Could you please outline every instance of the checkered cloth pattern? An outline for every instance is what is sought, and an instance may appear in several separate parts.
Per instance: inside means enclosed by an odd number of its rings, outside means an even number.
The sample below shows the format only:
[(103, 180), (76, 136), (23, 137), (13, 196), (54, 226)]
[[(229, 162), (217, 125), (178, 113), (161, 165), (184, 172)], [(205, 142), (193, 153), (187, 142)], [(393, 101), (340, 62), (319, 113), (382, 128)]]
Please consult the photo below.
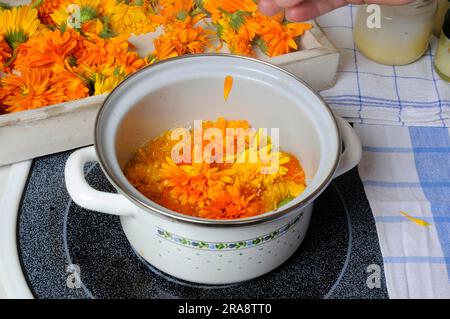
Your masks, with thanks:
[(369, 60), (356, 49), (352, 36), (357, 6), (346, 6), (317, 19), (319, 24), (341, 52), (341, 60), (338, 72), (337, 86), (321, 93), (336, 113), (355, 123), (355, 128), (363, 143), (364, 153), (359, 171), (375, 220), (384, 262), (387, 288), (391, 298), (450, 298), (450, 137), (449, 133), (450, 119), (450, 84), (439, 78), (433, 67), (433, 55), (438, 41), (434, 36), (430, 48), (420, 60), (407, 66), (384, 66)]
[(338, 72), (339, 81), (335, 87), (321, 93), (336, 113), (356, 123), (373, 124), (382, 124), (406, 126), (425, 126), (450, 127), (450, 83), (441, 79), (434, 69), (434, 54), (438, 41), (437, 37), (433, 37), (431, 45), (425, 55), (418, 61), (412, 64), (404, 66), (386, 66), (378, 64), (366, 58), (356, 49), (353, 39), (353, 29), (356, 13), (359, 7), (350, 5), (318, 18), (317, 21), (329, 38), (341, 52), (341, 60)]

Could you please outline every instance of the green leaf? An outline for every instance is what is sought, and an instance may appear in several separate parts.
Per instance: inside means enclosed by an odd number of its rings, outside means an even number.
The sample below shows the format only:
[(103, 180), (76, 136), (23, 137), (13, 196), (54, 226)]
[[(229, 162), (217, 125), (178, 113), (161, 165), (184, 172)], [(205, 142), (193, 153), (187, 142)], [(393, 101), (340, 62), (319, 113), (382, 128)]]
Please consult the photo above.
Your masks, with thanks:
[(27, 35), (21, 30), (16, 30), (18, 31), (12, 31), (6, 32), (5, 37), (6, 42), (9, 44), (12, 49), (17, 49), (18, 46), (23, 43), (27, 41), (28, 39)]
[(157, 61), (157, 57), (153, 55), (150, 54), (149, 56), (148, 54), (147, 61), (150, 65), (151, 64), (155, 63)]
[[(44, 0), (36, 0), (38, 1), (34, 1), (31, 6), (33, 8), (38, 8), (42, 5), (43, 1)], [(9, 8), (9, 5), (1, 3), (0, 2), (0, 7), (3, 8), (3, 5), (7, 5)]]
[(69, 56), (68, 58), (68, 62), (71, 67), (72, 65), (72, 67), (77, 65), (77, 61), (76, 57), (72, 56)]
[(245, 21), (245, 16), (248, 14), (244, 11), (240, 10), (230, 15), (230, 24), (232, 28), (236, 31), (238, 31)]
[(204, 0), (195, 0), (196, 7), (201, 10), (203, 11), (204, 9)]
[(181, 21), (183, 21), (187, 18), (188, 14), (186, 11), (182, 10), (183, 11), (178, 12), (176, 16), (177, 19)]
[(218, 38), (222, 39), (223, 35), (223, 26), (219, 25), (216, 25), (216, 30)]
[(263, 53), (267, 55), (268, 51), (267, 43), (263, 40), (263, 39), (259, 38), (255, 40), (254, 43)]
[(110, 38), (114, 36), (115, 36), (115, 34), (111, 29), (109, 25), (109, 17), (106, 16), (101, 18), (102, 26), (103, 24), (103, 29), (99, 35), (102, 38)]
[(97, 13), (96, 9), (90, 6), (85, 6), (80, 8), (80, 23), (82, 23), (82, 24), (91, 20), (92, 20), (97, 17)]

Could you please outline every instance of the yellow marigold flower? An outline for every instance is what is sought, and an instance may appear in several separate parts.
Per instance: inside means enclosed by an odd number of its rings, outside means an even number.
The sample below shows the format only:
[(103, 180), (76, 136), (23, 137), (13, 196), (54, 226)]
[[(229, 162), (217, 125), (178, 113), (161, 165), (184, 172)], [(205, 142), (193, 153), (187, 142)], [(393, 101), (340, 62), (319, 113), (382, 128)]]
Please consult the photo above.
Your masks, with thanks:
[(0, 10), (0, 35), (2, 35), (10, 46), (14, 51), (21, 44), (27, 41), (31, 37), (39, 33), (39, 32), (43, 27), (40, 22), (37, 15), (37, 10), (27, 6), (22, 6), (9, 9)]
[(110, 25), (113, 31), (117, 34), (130, 34), (132, 33), (138, 35), (144, 33), (151, 32), (155, 30), (154, 24), (150, 20), (146, 12), (145, 8), (141, 6), (129, 5), (123, 3), (119, 3), (109, 9), (108, 14)]
[(96, 74), (94, 85), (94, 95), (98, 95), (108, 93), (112, 91), (120, 82), (124, 80), (124, 77), (120, 75), (103, 76), (100, 74)]
[(0, 94), (3, 98), (3, 103), (6, 112), (14, 112), (38, 108), (45, 106), (73, 100), (88, 96), (88, 90), (81, 79), (69, 72), (61, 72), (55, 73), (47, 69), (29, 69), (20, 71), (18, 74), (11, 74), (1, 79)]
[[(112, 8), (120, 1), (114, 0), (101, 0), (98, 8), (100, 16), (107, 16)], [(129, 2), (131, 2), (130, 0)]]
[(78, 31), (94, 33), (103, 37), (108, 37), (112, 36), (109, 29), (108, 20), (105, 16), (107, 12), (112, 4), (111, 0), (66, 0), (61, 3), (58, 9), (53, 11), (50, 16), (56, 26), (61, 29), (72, 28)]
[(65, 0), (61, 4), (57, 10), (56, 10), (50, 15), (54, 23), (59, 27), (66, 26), (69, 22), (69, 26), (75, 28), (79, 28), (82, 26), (74, 25), (78, 23), (82, 24), (96, 18), (100, 15), (100, 6), (101, 0), (75, 0), (71, 1)]
[[(88, 82), (92, 90), (94, 95), (104, 94), (109, 92), (113, 89), (130, 74), (136, 70), (130, 70), (128, 65), (120, 65), (117, 60), (117, 63), (100, 65), (89, 66), (85, 64), (82, 64), (74, 68), (74, 71), (78, 74)], [(138, 60), (142, 62), (141, 66), (144, 66), (143, 60)]]

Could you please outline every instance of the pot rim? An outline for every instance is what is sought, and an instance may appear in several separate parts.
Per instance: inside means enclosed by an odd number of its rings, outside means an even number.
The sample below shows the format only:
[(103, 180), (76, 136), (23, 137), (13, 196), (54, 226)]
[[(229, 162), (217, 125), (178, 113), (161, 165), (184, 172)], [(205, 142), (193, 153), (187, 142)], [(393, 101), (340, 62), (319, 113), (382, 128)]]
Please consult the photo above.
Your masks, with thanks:
[[(202, 54), (188, 55), (176, 57), (160, 61), (139, 70), (129, 76), (111, 91), (103, 102), (97, 114), (95, 122), (94, 145), (99, 161), (100, 166), (105, 173), (108, 179), (120, 194), (145, 211), (154, 214), (159, 217), (165, 217), (180, 222), (197, 225), (218, 227), (233, 226), (247, 226), (271, 221), (280, 218), (313, 202), (324, 190), (332, 180), (335, 172), (338, 166), (342, 150), (341, 134), (335, 117), (330, 107), (320, 95), (307, 83), (295, 75), (271, 63), (254, 58), (232, 54), (214, 53), (204, 53)], [(113, 93), (119, 90), (125, 83), (138, 74), (154, 66), (164, 64), (183, 59), (194, 59), (207, 56), (216, 57), (221, 57), (251, 61), (270, 67), (287, 75), (302, 84), (314, 94), (320, 101), (326, 112), (328, 112), (334, 124), (337, 138), (336, 144), (338, 148), (332, 169), (322, 183), (307, 197), (298, 203), (290, 207), (276, 211), (270, 211), (256, 216), (239, 219), (208, 219), (190, 216), (167, 209), (162, 210), (151, 205), (152, 201), (145, 202), (134, 196), (127, 188), (116, 176), (113, 169), (107, 164), (106, 157), (99, 145), (101, 138), (99, 131), (100, 124), (102, 120), (103, 113)]]

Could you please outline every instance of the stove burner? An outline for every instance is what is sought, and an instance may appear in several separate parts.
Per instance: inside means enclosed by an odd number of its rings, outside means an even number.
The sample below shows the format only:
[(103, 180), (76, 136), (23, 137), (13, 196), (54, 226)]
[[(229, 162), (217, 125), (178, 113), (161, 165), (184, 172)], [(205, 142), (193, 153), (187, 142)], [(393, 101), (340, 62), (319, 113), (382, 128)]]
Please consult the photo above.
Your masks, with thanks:
[[(122, 230), (118, 217), (85, 210), (72, 202), (65, 189), (64, 176), (64, 166), (69, 152), (37, 159), (34, 163), (19, 212), (18, 229), (18, 239), (19, 253), (29, 285), (35, 296), (39, 298), (254, 298), (387, 298), (386, 288), (370, 290), (366, 285), (366, 268), (371, 264), (383, 265), (374, 222), (357, 173), (353, 171), (334, 182), (316, 202), (309, 231), (299, 250), (282, 266), (261, 278), (238, 284), (222, 286), (199, 285), (179, 280), (156, 269), (140, 257), (130, 246)], [(97, 189), (104, 191), (114, 191), (97, 164), (91, 164), (86, 171), (88, 182)], [(74, 277), (74, 269), (79, 269), (79, 285), (70, 284)]]

